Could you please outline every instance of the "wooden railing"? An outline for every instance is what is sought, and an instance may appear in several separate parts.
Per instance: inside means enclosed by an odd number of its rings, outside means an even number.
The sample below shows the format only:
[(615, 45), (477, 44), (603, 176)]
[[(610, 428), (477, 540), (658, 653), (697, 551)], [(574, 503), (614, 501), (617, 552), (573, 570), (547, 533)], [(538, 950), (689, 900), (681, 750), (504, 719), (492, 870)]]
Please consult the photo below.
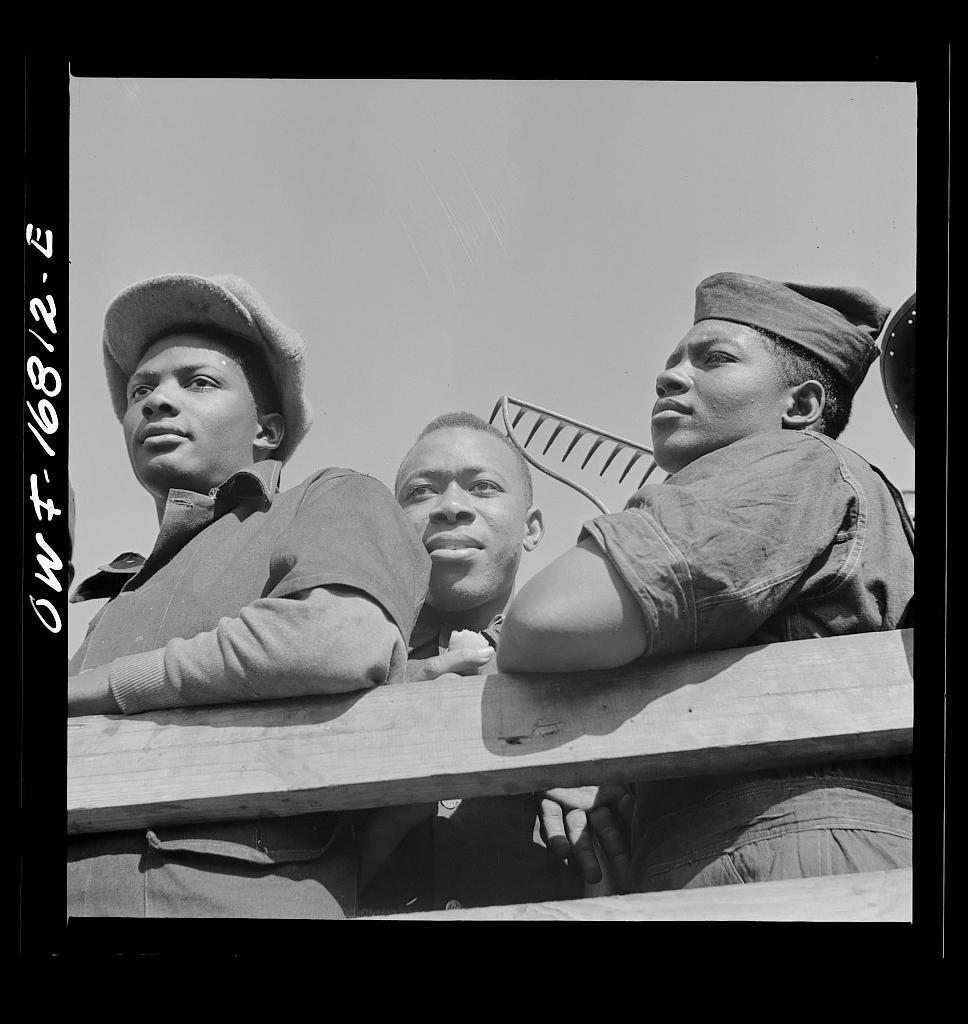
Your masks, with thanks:
[[(413, 684), (336, 697), (148, 713), (127, 718), (95, 716), (68, 721), (68, 833), (99, 832), (173, 823), (226, 820), (532, 791), (550, 787), (696, 775), (908, 753), (913, 747), (913, 629), (794, 642), (635, 663), (620, 670), (566, 675), (495, 675)], [(910, 916), (910, 871), (839, 879), (802, 880), (801, 891), (829, 893), (820, 901), (844, 907), (848, 889), (866, 909), (880, 891), (882, 912)], [(492, 908), (496, 917), (551, 915), (643, 918), (697, 905), (695, 892), (579, 901), (583, 907)], [(704, 891), (708, 902), (743, 917), (735, 901), (751, 901), (759, 885)], [(786, 885), (783, 891), (804, 913), (804, 894)], [(455, 911), (447, 919), (492, 911)]]

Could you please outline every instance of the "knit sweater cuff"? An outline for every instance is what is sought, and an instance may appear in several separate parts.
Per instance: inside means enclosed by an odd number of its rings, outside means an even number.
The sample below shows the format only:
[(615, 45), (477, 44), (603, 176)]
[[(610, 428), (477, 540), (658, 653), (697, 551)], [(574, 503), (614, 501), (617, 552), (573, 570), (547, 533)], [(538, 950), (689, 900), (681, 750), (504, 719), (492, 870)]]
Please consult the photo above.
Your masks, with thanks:
[(112, 664), (109, 674), (109, 688), (123, 715), (134, 714), (149, 710), (184, 706), (184, 702), (167, 677), (165, 669), (165, 649), (161, 648), (149, 652), (118, 658)]

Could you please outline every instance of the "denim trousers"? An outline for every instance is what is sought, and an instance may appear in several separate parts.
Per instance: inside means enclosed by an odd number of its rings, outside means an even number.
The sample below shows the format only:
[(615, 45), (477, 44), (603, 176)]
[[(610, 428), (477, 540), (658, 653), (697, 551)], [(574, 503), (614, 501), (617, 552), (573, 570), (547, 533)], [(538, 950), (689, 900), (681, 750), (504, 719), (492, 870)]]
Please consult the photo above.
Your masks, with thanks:
[(893, 869), (912, 866), (913, 814), (911, 784), (845, 777), (775, 778), (765, 777), (713, 792), (696, 803), (636, 824), (632, 872), (636, 891), (657, 891)]

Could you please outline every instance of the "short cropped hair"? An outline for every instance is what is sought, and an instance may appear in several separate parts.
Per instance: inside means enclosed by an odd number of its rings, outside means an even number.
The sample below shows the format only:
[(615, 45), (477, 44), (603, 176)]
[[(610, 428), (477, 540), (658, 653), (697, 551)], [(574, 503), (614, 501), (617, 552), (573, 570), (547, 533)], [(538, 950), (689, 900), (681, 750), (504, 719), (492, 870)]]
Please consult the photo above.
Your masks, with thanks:
[(154, 343), (174, 334), (185, 333), (216, 342), (228, 349), (242, 371), (253, 397), (259, 416), (272, 413), (281, 414), (282, 406), (276, 387), (271, 377), (267, 363), (261, 351), (253, 342), (218, 327), (207, 325), (184, 324), (167, 330), (150, 344)]
[(756, 328), (757, 332), (773, 344), (773, 356), (780, 373), (784, 386), (795, 386), (808, 380), (816, 380), (824, 387), (825, 404), (820, 419), (810, 428), (835, 439), (843, 432), (851, 416), (853, 394), (848, 385), (838, 377), (818, 358), (798, 344), (775, 333)]
[(437, 431), (447, 429), (470, 429), (496, 437), (512, 451), (516, 458), (524, 488), (527, 507), (531, 507), (533, 503), (533, 483), (529, 463), (504, 433), (475, 414), (461, 411), (444, 414), (437, 417), (425, 426), (400, 463), (396, 476), (394, 490), (399, 488), (401, 471), (406, 460), (419, 442), (428, 435)]

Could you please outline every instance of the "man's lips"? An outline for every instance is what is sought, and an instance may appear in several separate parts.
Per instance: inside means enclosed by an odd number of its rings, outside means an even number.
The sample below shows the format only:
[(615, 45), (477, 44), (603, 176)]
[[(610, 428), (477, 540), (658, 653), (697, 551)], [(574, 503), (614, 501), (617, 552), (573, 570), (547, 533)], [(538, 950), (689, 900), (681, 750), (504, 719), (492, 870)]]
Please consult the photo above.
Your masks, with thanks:
[(429, 553), (439, 553), (445, 556), (454, 553), (465, 553), (470, 550), (479, 550), (484, 546), (476, 539), (462, 535), (449, 533), (433, 535), (424, 545)]
[(142, 429), (140, 435), (140, 442), (143, 444), (155, 440), (187, 437), (187, 433), (179, 428), (172, 425), (158, 423), (156, 424), (149, 424)]
[(691, 411), (684, 403), (672, 398), (664, 398), (657, 401), (653, 407), (652, 414), (653, 418), (664, 412), (673, 412), (681, 414), (687, 414)]

